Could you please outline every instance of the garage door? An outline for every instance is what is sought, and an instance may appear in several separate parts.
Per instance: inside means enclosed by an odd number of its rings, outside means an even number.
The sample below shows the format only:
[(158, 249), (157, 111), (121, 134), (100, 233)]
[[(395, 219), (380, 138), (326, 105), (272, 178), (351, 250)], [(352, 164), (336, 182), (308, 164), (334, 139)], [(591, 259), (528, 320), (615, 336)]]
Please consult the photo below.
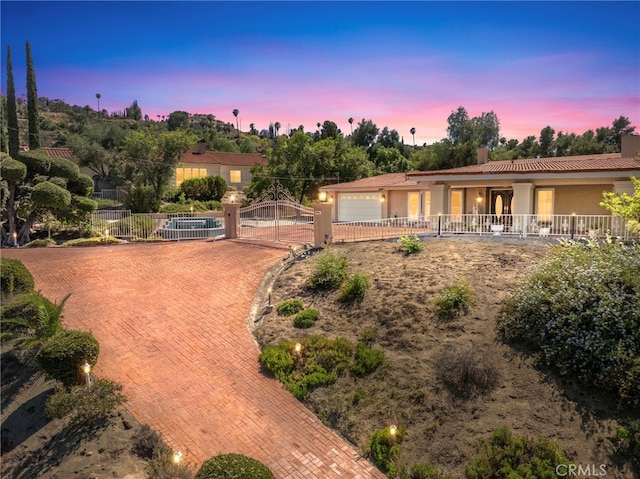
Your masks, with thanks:
[(355, 221), (374, 220), (381, 219), (381, 214), (380, 193), (376, 192), (359, 192), (355, 193), (340, 193), (338, 204), (338, 221)]

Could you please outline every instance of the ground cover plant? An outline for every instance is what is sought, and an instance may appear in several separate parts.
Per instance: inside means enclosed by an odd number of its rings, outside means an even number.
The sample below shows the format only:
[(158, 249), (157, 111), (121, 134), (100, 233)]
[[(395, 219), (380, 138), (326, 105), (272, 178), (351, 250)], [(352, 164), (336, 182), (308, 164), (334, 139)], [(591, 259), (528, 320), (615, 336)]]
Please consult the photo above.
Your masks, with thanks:
[(278, 304), (276, 311), (279, 316), (290, 316), (298, 313), (304, 309), (304, 304), (301, 300), (297, 299), (289, 299), (291, 300), (286, 300)]
[[(309, 390), (302, 400), (321, 420), (366, 454), (372, 434), (395, 423), (405, 431), (393, 466), (397, 479), (463, 477), (481, 437), (489, 440), (495, 430), (507, 426), (515, 437), (558, 438), (558, 446), (573, 463), (607, 464), (608, 476), (624, 478), (638, 474), (623, 430), (615, 440), (617, 427), (628, 425), (633, 413), (619, 409), (617, 400), (568, 380), (553, 380), (539, 368), (536, 358), (500, 340), (496, 324), (500, 307), (525, 281), (530, 268), (551, 253), (547, 242), (492, 237), (488, 238), (424, 239), (424, 252), (401, 257), (395, 243), (382, 241), (331, 246), (334, 254), (345, 257), (349, 268), (370, 276), (371, 283), (363, 300), (347, 304), (340, 302), (341, 289), (313, 290), (306, 284), (316, 265), (310, 260), (296, 262), (273, 282), (273, 303), (299, 298), (307, 308), (317, 309), (322, 319), (304, 332), (329, 338), (343, 337), (354, 345), (353, 355), (366, 344), (384, 353), (384, 363), (363, 377), (350, 370), (328, 385)], [(296, 341), (301, 335), (289, 318), (279, 317), (275, 310), (264, 317), (253, 333), (263, 349), (285, 341), (290, 349), (280, 360), (292, 367)], [(454, 321), (442, 321), (437, 314), (434, 298), (455, 284), (464, 277), (475, 297), (466, 314), (456, 316)], [(449, 377), (441, 365), (452, 366)]]
[(309, 328), (315, 324), (319, 317), (319, 312), (315, 309), (310, 308), (301, 311), (296, 315), (293, 321), (293, 325), (298, 328), (304, 329)]
[(640, 407), (640, 273), (640, 248), (636, 246), (627, 247), (614, 241), (600, 242), (593, 240), (587, 243), (568, 243), (553, 249), (550, 255), (533, 270), (525, 283), (507, 300), (498, 324), (499, 330), (504, 339), (525, 344), (537, 352), (542, 363), (552, 368), (562, 376), (574, 379), (587, 386), (607, 390), (617, 395), (623, 405)]
[(313, 272), (308, 276), (307, 285), (310, 289), (319, 290), (334, 290), (339, 288), (347, 276), (348, 268), (348, 262), (346, 257), (329, 249), (314, 256), (314, 267)]
[(275, 479), (274, 475), (265, 465), (253, 458), (239, 454), (221, 454), (211, 458), (204, 462), (196, 474), (194, 479)]
[(469, 285), (466, 280), (462, 279), (454, 286), (447, 287), (440, 293), (436, 297), (434, 301), (437, 315), (441, 320), (448, 321), (453, 319), (460, 314), (467, 313), (473, 302), (473, 293)]
[(424, 250), (424, 245), (420, 239), (417, 235), (404, 235), (399, 238), (397, 248), (398, 251), (408, 255), (420, 252)]

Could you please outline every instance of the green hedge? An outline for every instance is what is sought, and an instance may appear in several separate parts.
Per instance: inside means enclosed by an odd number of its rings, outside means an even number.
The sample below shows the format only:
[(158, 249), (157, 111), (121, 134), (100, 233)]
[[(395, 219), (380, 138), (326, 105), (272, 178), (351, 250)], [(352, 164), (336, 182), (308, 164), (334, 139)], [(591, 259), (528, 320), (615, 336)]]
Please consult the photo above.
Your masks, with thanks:
[(297, 314), (293, 321), (294, 327), (303, 329), (312, 327), (319, 318), (319, 312), (315, 309), (310, 308), (302, 311)]
[(10, 297), (16, 295), (28, 293), (32, 292), (34, 288), (34, 278), (21, 261), (9, 258), (0, 257), (0, 267), (1, 289), (3, 297)]
[(122, 219), (109, 225), (109, 236), (126, 236), (130, 235), (134, 238), (140, 238), (145, 239), (155, 232), (157, 228), (155, 221), (151, 217), (144, 215), (134, 215)]
[(36, 356), (36, 360), (40, 368), (50, 377), (60, 381), (68, 388), (74, 385), (82, 384), (84, 380), (84, 375), (80, 367), (87, 361), (93, 368), (97, 361), (99, 353), (99, 343), (90, 332), (71, 330), (65, 330), (53, 336), (45, 343)]
[(262, 463), (252, 458), (239, 454), (222, 454), (213, 457), (204, 462), (196, 474), (194, 479), (275, 479), (273, 473)]

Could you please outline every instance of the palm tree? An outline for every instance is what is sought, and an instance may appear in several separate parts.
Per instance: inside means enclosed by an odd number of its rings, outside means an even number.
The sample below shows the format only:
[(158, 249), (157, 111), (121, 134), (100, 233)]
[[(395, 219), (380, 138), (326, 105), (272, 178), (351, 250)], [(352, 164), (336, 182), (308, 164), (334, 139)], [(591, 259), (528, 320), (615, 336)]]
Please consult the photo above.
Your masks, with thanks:
[(63, 316), (62, 311), (66, 302), (71, 294), (66, 295), (59, 303), (53, 303), (39, 293), (35, 292), (18, 299), (13, 309), (11, 304), (7, 305), (9, 311), (1, 321), (3, 331), (0, 337), (4, 339), (15, 339), (18, 346), (27, 351), (41, 344), (55, 334), (63, 330)]
[(239, 111), (238, 109), (234, 109), (233, 112), (232, 112), (236, 119), (236, 128), (238, 131), (239, 133), (238, 119)]
[(100, 115), (100, 101), (101, 95), (100, 93), (96, 93), (96, 95), (98, 106), (98, 115)]
[(276, 132), (276, 136), (278, 136), (279, 130), (281, 126), (280, 122), (276, 122), (274, 125), (275, 130)]
[(413, 137), (413, 142), (415, 148), (415, 137), (416, 129), (417, 128), (413, 127), (410, 129), (410, 133), (411, 133)]
[(351, 116), (348, 120), (348, 121), (350, 124), (351, 130), (351, 134), (353, 134), (353, 125), (352, 127), (354, 120)]

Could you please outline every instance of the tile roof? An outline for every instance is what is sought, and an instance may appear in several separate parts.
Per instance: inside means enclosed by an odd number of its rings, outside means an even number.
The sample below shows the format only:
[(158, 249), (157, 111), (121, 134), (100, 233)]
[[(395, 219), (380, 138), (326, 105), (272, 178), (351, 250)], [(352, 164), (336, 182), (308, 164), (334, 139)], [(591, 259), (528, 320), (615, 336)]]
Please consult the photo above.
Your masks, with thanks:
[(268, 162), (266, 158), (259, 154), (238, 153), (220, 152), (207, 151), (203, 154), (199, 154), (195, 148), (184, 153), (181, 158), (181, 162), (185, 164), (218, 164), (228, 166), (253, 166), (256, 164), (267, 165)]
[(59, 147), (42, 147), (41, 150), (50, 157), (55, 158), (65, 158), (77, 164), (78, 160), (74, 155), (71, 149), (67, 148)]
[(640, 164), (632, 158), (622, 158), (620, 153), (559, 157), (493, 161), (479, 165), (471, 165), (463, 167), (433, 171), (413, 172), (409, 173), (409, 177), (488, 174), (520, 174), (543, 173), (572, 173), (640, 170)]
[(365, 178), (351, 182), (324, 186), (319, 189), (324, 190), (330, 190), (332, 191), (341, 190), (357, 189), (362, 190), (367, 189), (390, 188), (406, 187), (417, 186), (417, 182), (412, 180), (408, 180), (406, 173), (390, 173), (377, 176)]

